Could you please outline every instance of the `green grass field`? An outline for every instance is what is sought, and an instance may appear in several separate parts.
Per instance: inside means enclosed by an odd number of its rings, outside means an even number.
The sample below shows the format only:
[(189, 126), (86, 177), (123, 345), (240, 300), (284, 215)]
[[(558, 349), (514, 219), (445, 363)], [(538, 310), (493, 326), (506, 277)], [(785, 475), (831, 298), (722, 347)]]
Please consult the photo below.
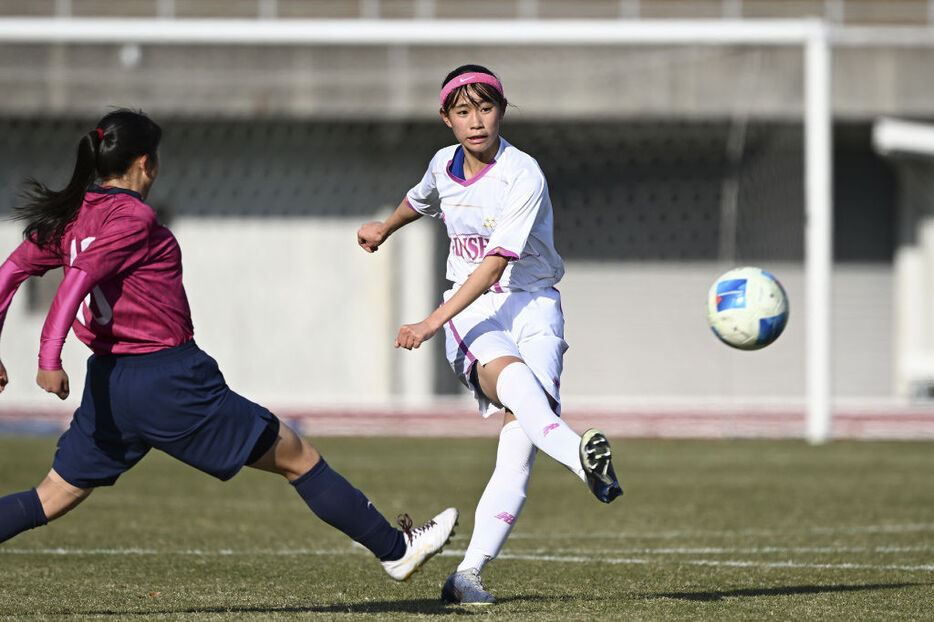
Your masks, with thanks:
[[(392, 583), (370, 555), (315, 518), (283, 479), (248, 469), (229, 483), (220, 483), (154, 451), (112, 488), (99, 490), (71, 515), (0, 545), (0, 619), (163, 620), (401, 619), (470, 616), (544, 620), (632, 619), (677, 620), (929, 620), (934, 619), (934, 445), (927, 443), (840, 442), (817, 448), (796, 441), (613, 441), (625, 496), (608, 506), (595, 501), (578, 481), (545, 456), (539, 456), (525, 510), (501, 558), (488, 566), (484, 582), (501, 603), (491, 608), (445, 607), (439, 603), (440, 585), (459, 560), (473, 524), (473, 508), (492, 467), (495, 440), (357, 439), (325, 438), (315, 442), (330, 463), (364, 491), (387, 516), (408, 511), (418, 523), (450, 504), (461, 509), (460, 527), (451, 544), (408, 583)], [(34, 486), (50, 465), (55, 443), (49, 439), (4, 437), (0, 439), (0, 491), (4, 494)]]

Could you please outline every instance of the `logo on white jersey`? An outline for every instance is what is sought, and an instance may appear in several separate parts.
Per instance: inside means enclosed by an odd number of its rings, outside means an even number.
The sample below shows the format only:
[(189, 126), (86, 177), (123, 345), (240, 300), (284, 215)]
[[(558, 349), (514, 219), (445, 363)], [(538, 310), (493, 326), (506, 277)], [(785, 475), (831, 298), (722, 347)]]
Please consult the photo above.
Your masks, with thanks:
[(488, 242), (488, 238), (478, 235), (473, 235), (469, 236), (459, 236), (451, 238), (451, 253), (456, 256), (470, 260), (480, 260), (484, 255), (486, 247)]

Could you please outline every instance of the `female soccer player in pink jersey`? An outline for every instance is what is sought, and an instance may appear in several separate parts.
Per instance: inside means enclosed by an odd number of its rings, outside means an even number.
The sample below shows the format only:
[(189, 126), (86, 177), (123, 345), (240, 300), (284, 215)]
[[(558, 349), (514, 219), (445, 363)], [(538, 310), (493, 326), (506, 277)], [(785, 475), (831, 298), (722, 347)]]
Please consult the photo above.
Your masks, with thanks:
[[(399, 519), (401, 530), (393, 528), (361, 492), (328, 466), (317, 450), (266, 409), (229, 390), (215, 361), (195, 345), (189, 306), (182, 282), (181, 252), (175, 238), (144, 202), (158, 173), (159, 126), (142, 113), (120, 109), (107, 115), (79, 141), (73, 178), (63, 191), (54, 191), (33, 180), (27, 182), (26, 204), (17, 208), (17, 217), (25, 221), (25, 240), (0, 267), (0, 329), (13, 295), (26, 277), (64, 266), (64, 280), (56, 293), (41, 334), (37, 382), (42, 389), (66, 399), (70, 382), (59, 357), (69, 328), (91, 349), (83, 398), (59, 444), (49, 473), (36, 488), (0, 498), (0, 542), (59, 517), (78, 505), (98, 486), (111, 485), (153, 447), (224, 481), (232, 477), (245, 465), (285, 476), (314, 513), (372, 551), (392, 578), (404, 581), (447, 542), (456, 523), (457, 511), (451, 507), (416, 529), (406, 514)], [(0, 392), (8, 383), (7, 371), (0, 362)]]
[(583, 479), (596, 497), (607, 504), (622, 493), (612, 465), (608, 441), (594, 428), (579, 436), (560, 419), (559, 382), (566, 345), (559, 293), (554, 287), (564, 273), (563, 263), (553, 245), (553, 216), (546, 181), (536, 161), (498, 135), (507, 103), (500, 81), (486, 67), (467, 64), (452, 71), (442, 82), (440, 115), (458, 142), (435, 153), (421, 182), (414, 187), (386, 221), (365, 223), (358, 232), (358, 243), (366, 252), (375, 252), (395, 230), (425, 215), (442, 218), (450, 239), (446, 276), (454, 285), (443, 295), (443, 304), (422, 321), (400, 327), (395, 347), (417, 348), (444, 326), (448, 359), (455, 373), (474, 394), (485, 418), (505, 407), (494, 472), (476, 508), (474, 531), (464, 559), (441, 589), (445, 602), (480, 604), (496, 602), (483, 586), (479, 576), (485, 564), (499, 553), (523, 506), (537, 447)]

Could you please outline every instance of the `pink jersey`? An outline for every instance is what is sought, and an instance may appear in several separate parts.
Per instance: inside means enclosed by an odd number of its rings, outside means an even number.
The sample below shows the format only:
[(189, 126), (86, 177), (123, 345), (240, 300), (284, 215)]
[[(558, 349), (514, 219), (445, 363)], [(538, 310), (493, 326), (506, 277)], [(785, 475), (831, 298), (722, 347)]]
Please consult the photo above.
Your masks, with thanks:
[[(181, 250), (172, 233), (159, 223), (153, 210), (143, 202), (137, 193), (121, 189), (92, 186), (76, 218), (67, 226), (59, 249), (43, 249), (30, 240), (23, 242), (9, 258), (29, 275), (39, 275), (62, 265), (67, 275), (72, 268), (85, 272), (92, 288), (81, 304), (72, 326), (76, 335), (97, 354), (138, 354), (151, 352), (178, 345), (193, 338), (193, 329), (189, 306), (182, 282)], [(57, 298), (64, 295), (61, 289)]]

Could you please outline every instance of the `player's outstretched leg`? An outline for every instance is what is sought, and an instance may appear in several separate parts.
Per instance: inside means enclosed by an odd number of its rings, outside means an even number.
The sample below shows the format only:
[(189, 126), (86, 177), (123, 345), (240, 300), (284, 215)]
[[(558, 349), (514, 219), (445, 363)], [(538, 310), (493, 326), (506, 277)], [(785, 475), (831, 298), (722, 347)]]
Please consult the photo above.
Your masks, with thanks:
[(27, 491), (16, 493), (0, 498), (0, 544), (24, 531), (47, 524), (47, 518), (43, 510), (37, 491), (33, 488)]
[(604, 503), (609, 503), (619, 496), (623, 494), (612, 464), (612, 458), (609, 443), (604, 435), (598, 430), (591, 428), (582, 435), (580, 445), (580, 461), (585, 473), (588, 485), (595, 496)]
[(45, 525), (50, 521), (62, 516), (82, 502), (91, 493), (92, 489), (82, 489), (69, 484), (53, 468), (36, 488), (13, 494), (0, 498), (0, 544), (24, 531)]
[(341, 531), (371, 551), (383, 564), (384, 569), (396, 580), (405, 580), (445, 545), (451, 536), (457, 520), (457, 509), (449, 508), (430, 521), (414, 529), (410, 518), (400, 522), (401, 530), (394, 528), (374, 506), (365, 495), (329, 466), (313, 446), (283, 423), (279, 422), (275, 441), (258, 460), (252, 462), (250, 466), (285, 476), (308, 506), (320, 519)]
[(537, 448), (564, 465), (583, 480), (586, 478), (579, 462), (578, 449), (580, 438), (567, 424), (554, 413), (546, 393), (530, 368), (521, 360), (504, 357), (495, 361), (486, 367), (493, 368), (493, 364), (504, 365), (495, 380), (495, 393), (488, 390), (483, 391), (488, 395), (496, 395), (498, 402), (513, 413), (526, 435)]
[(405, 552), (399, 559), (382, 561), (383, 567), (390, 577), (398, 581), (405, 581), (414, 573), (420, 569), (423, 564), (440, 551), (449, 541), (454, 532), (454, 528), (457, 524), (458, 512), (455, 508), (448, 508), (430, 520), (418, 527), (413, 527), (413, 522), (407, 514), (401, 515), (398, 519), (398, 523), (404, 534), (406, 546)]

